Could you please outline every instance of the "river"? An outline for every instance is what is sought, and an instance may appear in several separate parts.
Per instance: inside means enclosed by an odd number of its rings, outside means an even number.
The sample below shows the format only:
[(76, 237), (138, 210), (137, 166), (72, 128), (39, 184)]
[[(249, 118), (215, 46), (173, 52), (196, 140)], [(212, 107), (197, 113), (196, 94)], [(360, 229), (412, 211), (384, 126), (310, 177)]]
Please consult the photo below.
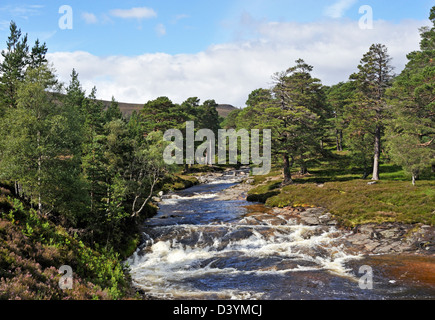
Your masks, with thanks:
[[(310, 300), (351, 299), (358, 300), (403, 299), (435, 299), (434, 259), (417, 257), (363, 256), (347, 250), (344, 240), (347, 231), (339, 230), (334, 226), (311, 226), (303, 225), (294, 220), (281, 217), (271, 218), (265, 206), (248, 202), (244, 199), (232, 200), (219, 200), (218, 195), (241, 181), (229, 174), (211, 182), (165, 196), (155, 217), (147, 220), (143, 227), (144, 242), (128, 261), (134, 285), (152, 299), (211, 300), (246, 299), (261, 300)], [(362, 266), (370, 266), (372, 274), (368, 273)], [(372, 275), (372, 286), (367, 286), (370, 276)]]

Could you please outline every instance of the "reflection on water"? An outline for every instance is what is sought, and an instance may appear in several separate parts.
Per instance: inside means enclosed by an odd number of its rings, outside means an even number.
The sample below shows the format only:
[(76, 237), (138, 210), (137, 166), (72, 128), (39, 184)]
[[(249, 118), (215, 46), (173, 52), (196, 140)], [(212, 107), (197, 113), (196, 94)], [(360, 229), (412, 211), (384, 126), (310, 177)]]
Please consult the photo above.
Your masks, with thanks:
[[(158, 215), (147, 221), (144, 227), (145, 244), (128, 260), (134, 284), (152, 297), (170, 299), (368, 299), (435, 298), (434, 269), (435, 261), (427, 258), (417, 261), (404, 262), (399, 258), (372, 257), (366, 258), (347, 252), (342, 240), (344, 233), (334, 227), (301, 225), (293, 221), (277, 217), (272, 221), (265, 206), (244, 201), (216, 201), (216, 193), (235, 185), (233, 181), (222, 180), (211, 184), (197, 186), (166, 197), (161, 204)], [(359, 276), (358, 271), (361, 265), (371, 265), (374, 270), (374, 290), (361, 290), (358, 284)], [(407, 276), (406, 272), (412, 273), (413, 268), (420, 271), (414, 278)]]

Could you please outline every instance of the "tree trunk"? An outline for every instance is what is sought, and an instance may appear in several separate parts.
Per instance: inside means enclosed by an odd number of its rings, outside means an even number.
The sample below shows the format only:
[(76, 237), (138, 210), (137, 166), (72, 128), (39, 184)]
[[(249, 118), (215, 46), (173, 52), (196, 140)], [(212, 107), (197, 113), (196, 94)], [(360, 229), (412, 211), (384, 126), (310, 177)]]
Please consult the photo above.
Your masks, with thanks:
[[(38, 188), (38, 214), (41, 215), (42, 213), (42, 206), (41, 187), (41, 171), (42, 161), (42, 157), (39, 153), (38, 158), (38, 176), (37, 180)], [(38, 130), (37, 137), (37, 142), (38, 148), (39, 150), (40, 142), (40, 133)]]
[(413, 169), (412, 176), (412, 183), (414, 187), (416, 185), (416, 181), (418, 178), (419, 174), (419, 170), (415, 170), (415, 172)]
[(340, 151), (343, 151), (343, 130), (339, 130), (340, 132), (339, 136), (340, 146)]
[(374, 150), (374, 162), (372, 180), (376, 181), (380, 180), (379, 175), (379, 164), (381, 152), (381, 130), (380, 126), (377, 126), (376, 129), (375, 137)]
[(293, 183), (290, 169), (291, 169), (291, 165), (290, 160), (288, 154), (284, 154), (283, 157), (284, 163), (283, 172), (284, 178), (283, 185), (288, 185)]
[(302, 162), (301, 166), (301, 170), (300, 171), (301, 175), (305, 175), (308, 174), (308, 170), (306, 165), (305, 162)]
[(139, 216), (153, 195), (154, 189), (156, 185), (159, 181), (158, 175), (155, 173), (154, 172), (153, 179), (151, 185), (150, 191), (147, 197), (144, 201), (141, 206), (137, 211), (136, 208), (136, 203), (140, 196), (140, 194), (136, 195), (135, 199), (133, 203), (132, 208), (133, 213), (131, 217), (133, 218)]
[(343, 151), (342, 141), (343, 139), (343, 135), (342, 130), (338, 130), (337, 128), (336, 133), (336, 141), (337, 151)]

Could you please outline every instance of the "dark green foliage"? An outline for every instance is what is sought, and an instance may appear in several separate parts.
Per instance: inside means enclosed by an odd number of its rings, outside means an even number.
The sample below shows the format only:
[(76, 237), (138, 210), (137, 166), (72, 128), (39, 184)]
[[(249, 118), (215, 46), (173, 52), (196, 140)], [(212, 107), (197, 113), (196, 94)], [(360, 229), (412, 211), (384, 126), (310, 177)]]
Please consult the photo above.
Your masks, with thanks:
[(114, 97), (112, 97), (112, 100), (109, 106), (105, 112), (105, 122), (108, 123), (114, 120), (121, 120), (123, 117), (121, 110), (120, 110), (118, 102), (116, 101)]
[(229, 113), (229, 114), (221, 123), (221, 127), (225, 129), (237, 129), (238, 123), (238, 118), (239, 114), (243, 111), (240, 109), (236, 109)]
[(411, 52), (408, 56), (408, 63), (403, 71), (396, 79), (392, 88), (388, 93), (391, 98), (390, 119), (387, 130), (387, 146), (393, 160), (411, 174), (413, 185), (423, 171), (431, 166), (435, 167), (435, 41), (435, 6), (431, 12), (430, 18), (434, 27), (421, 29), (421, 36), (420, 51)]
[(319, 79), (312, 78), (310, 74), (313, 68), (300, 59), (298, 59), (295, 66), (283, 72), (274, 74), (275, 85), (271, 90), (259, 89), (252, 92), (248, 99), (246, 108), (240, 112), (237, 118), (238, 128), (259, 129), (272, 129), (272, 149), (273, 155), (283, 160), (284, 184), (292, 183), (290, 171), (294, 164), (299, 164), (302, 173), (308, 173), (307, 160), (320, 153), (321, 144), (325, 131), (322, 126), (328, 116), (323, 89)]
[(332, 117), (330, 119), (332, 134), (335, 138), (337, 151), (343, 151), (344, 147), (344, 143), (343, 136), (345, 129), (349, 123), (349, 119), (352, 119), (346, 113), (346, 106), (351, 104), (353, 98), (355, 94), (356, 87), (354, 82), (348, 82), (344, 83), (342, 82), (331, 87), (327, 88), (326, 93), (327, 99), (327, 103), (332, 113)]
[(0, 95), (0, 104), (5, 108), (16, 107), (16, 93), (18, 88), (19, 82), (23, 80), (28, 62), (29, 49), (27, 42), (27, 34), (23, 36), (20, 29), (19, 29), (13, 20), (10, 25), (10, 35), (6, 44), (6, 50), (2, 51), (1, 53), (3, 60), (0, 66), (0, 82), (1, 86)]
[(184, 112), (183, 108), (178, 105), (173, 103), (169, 98), (165, 97), (160, 97), (156, 99), (148, 102), (144, 106), (140, 113), (140, 118), (143, 122), (144, 128), (144, 133), (150, 133), (154, 131), (159, 131), (164, 132), (167, 130), (180, 128), (180, 125), (189, 119), (188, 114)]
[(37, 68), (41, 66), (42, 65), (47, 63), (46, 54), (48, 50), (45, 43), (41, 45), (40, 44), (39, 39), (37, 39), (34, 46), (31, 50), (29, 58), (29, 67), (32, 68)]
[[(360, 71), (350, 76), (350, 79), (355, 82), (357, 90), (356, 98), (350, 106), (351, 110), (348, 114), (351, 119), (351, 130), (350, 135), (356, 135), (356, 144), (354, 145), (356, 154), (367, 154), (365, 143), (371, 140), (370, 134), (373, 136), (373, 169), (372, 180), (380, 180), (379, 173), (380, 160), (382, 148), (381, 141), (384, 129), (385, 113), (387, 106), (385, 95), (386, 90), (391, 86), (393, 77), (390, 57), (386, 46), (381, 44), (373, 44), (361, 60), (361, 64), (357, 67)], [(361, 116), (364, 114), (366, 121), (361, 122)], [(358, 115), (353, 119), (352, 114)], [(365, 159), (360, 160), (365, 163)]]
[(208, 129), (213, 131), (217, 136), (217, 132), (220, 127), (220, 122), (219, 115), (216, 109), (218, 105), (214, 100), (206, 100), (202, 105), (198, 107), (197, 112), (194, 118), (195, 124), (196, 129)]

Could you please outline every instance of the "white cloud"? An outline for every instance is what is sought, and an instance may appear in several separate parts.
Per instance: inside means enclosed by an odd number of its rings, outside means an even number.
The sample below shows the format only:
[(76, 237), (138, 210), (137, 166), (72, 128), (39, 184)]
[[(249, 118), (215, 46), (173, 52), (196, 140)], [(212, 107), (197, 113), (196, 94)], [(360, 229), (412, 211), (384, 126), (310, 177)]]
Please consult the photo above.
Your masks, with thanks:
[(332, 18), (339, 18), (343, 17), (343, 16), (347, 10), (351, 8), (358, 0), (338, 0), (333, 4), (329, 6), (325, 9), (325, 15)]
[(96, 24), (98, 21), (97, 17), (92, 13), (84, 12), (83, 12), (81, 16), (84, 21), (88, 24)]
[(175, 18), (170, 22), (174, 24), (175, 24), (179, 22), (181, 20), (190, 18), (190, 16), (186, 14), (179, 14), (175, 16)]
[(136, 56), (116, 56), (100, 57), (84, 52), (61, 52), (49, 54), (48, 57), (58, 71), (61, 80), (68, 83), (72, 67), (79, 72), (81, 83), (88, 92), (96, 85), (99, 98), (109, 99), (113, 96), (120, 102), (143, 103), (161, 96), (167, 96), (175, 102), (180, 103), (193, 96), (198, 96), (201, 100), (214, 99), (219, 103), (242, 107), (251, 91), (260, 87), (267, 88), (271, 86), (271, 76), (276, 72), (282, 71), (294, 65), (296, 59), (301, 58), (314, 67), (313, 76), (320, 78), (325, 86), (348, 80), (349, 75), (356, 71), (361, 58), (373, 43), (384, 43), (388, 48), (398, 74), (406, 63), (406, 55), (410, 52), (418, 49), (420, 39), (418, 28), (426, 24), (426, 21), (404, 21), (399, 24), (377, 21), (374, 30), (361, 30), (355, 21), (332, 20), (324, 23), (258, 23), (256, 38), (248, 41), (228, 43), (211, 46), (207, 50), (194, 54), (186, 54), (172, 55), (161, 53)]
[(41, 14), (41, 10), (46, 6), (42, 5), (37, 5), (19, 4), (21, 5), (14, 6), (8, 5), (0, 8), (3, 11), (8, 11), (12, 16), (27, 20), (32, 16), (36, 16)]
[(162, 24), (161, 23), (156, 26), (155, 30), (158, 36), (162, 36), (166, 35), (166, 27)]
[(0, 23), (0, 31), (6, 30), (8, 29), (10, 25), (10, 21), (5, 20), (1, 20)]
[(110, 11), (110, 15), (121, 18), (127, 18), (146, 19), (153, 18), (157, 16), (157, 14), (152, 8), (142, 7), (134, 7), (136, 8), (128, 9), (115, 9)]

